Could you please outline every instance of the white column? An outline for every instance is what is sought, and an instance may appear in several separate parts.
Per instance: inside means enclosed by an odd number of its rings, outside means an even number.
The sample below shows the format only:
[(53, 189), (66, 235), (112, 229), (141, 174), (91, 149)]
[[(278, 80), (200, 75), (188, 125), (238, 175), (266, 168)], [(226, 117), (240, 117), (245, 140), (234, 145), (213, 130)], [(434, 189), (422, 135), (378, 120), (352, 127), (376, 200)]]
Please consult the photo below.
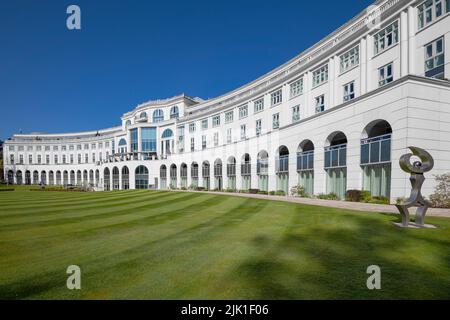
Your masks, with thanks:
[(364, 95), (367, 91), (367, 63), (368, 59), (367, 52), (367, 42), (366, 37), (365, 37), (361, 39), (360, 46), (360, 95)]
[(417, 72), (416, 68), (415, 67), (415, 56), (416, 50), (415, 52), (416, 39), (415, 32), (417, 24), (416, 21), (417, 17), (415, 9), (412, 5), (408, 7), (408, 12), (407, 16), (408, 20), (408, 47), (409, 45), (408, 54), (408, 64), (409, 62), (408, 70), (409, 74), (416, 74)]
[(400, 15), (400, 77), (406, 76), (408, 74), (409, 70), (408, 71), (409, 65), (408, 56), (409, 47), (408, 20), (408, 14), (406, 11), (402, 11)]

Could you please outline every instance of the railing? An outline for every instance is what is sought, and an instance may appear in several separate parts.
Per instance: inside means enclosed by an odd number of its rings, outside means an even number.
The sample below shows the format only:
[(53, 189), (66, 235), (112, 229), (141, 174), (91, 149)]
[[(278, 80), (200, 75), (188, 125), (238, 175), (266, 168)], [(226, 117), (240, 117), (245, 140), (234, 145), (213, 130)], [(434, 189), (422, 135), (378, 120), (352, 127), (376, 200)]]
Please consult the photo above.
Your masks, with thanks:
[(332, 146), (330, 146), (325, 148), (325, 161), (324, 168), (326, 168), (324, 169), (345, 167), (346, 165), (347, 144), (346, 143), (338, 145)]
[(391, 134), (388, 134), (380, 136), (361, 140), (361, 165), (368, 165), (378, 163), (385, 163), (391, 161)]
[(304, 171), (313, 170), (314, 166), (314, 152), (312, 149), (311, 151), (301, 152), (297, 153), (297, 171)]
[(241, 175), (244, 176), (251, 175), (251, 163), (247, 162), (242, 164), (241, 165)]
[(232, 176), (236, 176), (236, 165), (234, 164), (227, 164), (227, 176), (230, 177)]
[(284, 173), (289, 171), (289, 156), (287, 155), (283, 156), (282, 156), (275, 158), (275, 169), (277, 173)]
[(257, 162), (257, 174), (260, 175), (267, 175), (268, 173), (268, 159), (258, 159)]

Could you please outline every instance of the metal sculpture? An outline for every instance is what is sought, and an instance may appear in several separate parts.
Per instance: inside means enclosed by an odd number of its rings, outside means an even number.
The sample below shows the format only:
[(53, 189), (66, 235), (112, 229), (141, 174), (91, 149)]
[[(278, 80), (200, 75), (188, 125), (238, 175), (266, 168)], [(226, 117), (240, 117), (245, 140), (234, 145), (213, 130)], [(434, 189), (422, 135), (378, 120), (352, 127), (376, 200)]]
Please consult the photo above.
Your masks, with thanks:
[[(431, 155), (426, 151), (417, 147), (407, 147), (413, 152), (402, 155), (399, 161), (401, 169), (406, 172), (411, 174), (410, 179), (412, 188), (410, 196), (404, 203), (396, 205), (401, 215), (402, 221), (401, 225), (406, 228), (410, 223), (408, 208), (416, 206), (417, 207), (415, 218), (415, 226), (424, 227), (424, 220), (426, 212), (430, 205), (428, 201), (423, 198), (421, 191), (422, 186), (425, 180), (424, 173), (430, 171), (434, 165), (434, 161)], [(410, 159), (413, 155), (419, 157), (421, 161), (416, 161), (412, 163)]]

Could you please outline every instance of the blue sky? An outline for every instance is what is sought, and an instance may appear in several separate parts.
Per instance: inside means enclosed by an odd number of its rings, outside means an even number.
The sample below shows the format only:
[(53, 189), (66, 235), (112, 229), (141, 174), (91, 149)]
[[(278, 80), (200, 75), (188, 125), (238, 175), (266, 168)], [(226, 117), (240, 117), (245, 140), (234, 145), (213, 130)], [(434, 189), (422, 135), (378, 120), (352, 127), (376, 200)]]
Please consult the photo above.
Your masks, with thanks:
[[(151, 99), (170, 97), (181, 93), (204, 98), (212, 98), (249, 82), (285, 62), (329, 34), (373, 2), (369, 0), (307, 1), (300, 0), (156, 1), (132, 0), (125, 1), (113, 0), (34, 1), (0, 1), (0, 105), (1, 111), (0, 140), (19, 132), (67, 132), (98, 129), (119, 125), (121, 114), (132, 109), (138, 104)], [(82, 14), (82, 31), (69, 31), (66, 27), (66, 8), (71, 4), (79, 4)]]

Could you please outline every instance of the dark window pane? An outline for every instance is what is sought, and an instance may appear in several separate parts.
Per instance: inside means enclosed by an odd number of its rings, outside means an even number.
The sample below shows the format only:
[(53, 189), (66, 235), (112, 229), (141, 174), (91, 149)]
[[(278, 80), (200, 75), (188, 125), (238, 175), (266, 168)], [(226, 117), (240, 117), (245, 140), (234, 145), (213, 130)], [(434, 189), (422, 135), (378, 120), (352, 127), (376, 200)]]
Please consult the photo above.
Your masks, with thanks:
[(332, 152), (329, 151), (325, 151), (325, 167), (330, 167), (331, 165), (330, 153)]
[(379, 153), (380, 145), (378, 141), (376, 142), (372, 142), (370, 145), (370, 162), (372, 163), (376, 163), (380, 161)]
[(389, 139), (381, 142), (381, 161), (390, 161), (391, 159), (391, 140)]
[(340, 148), (339, 155), (339, 166), (346, 166), (346, 148), (342, 148), (341, 150)]
[(369, 145), (367, 144), (362, 144), (361, 147), (361, 164), (365, 164), (369, 162)]

